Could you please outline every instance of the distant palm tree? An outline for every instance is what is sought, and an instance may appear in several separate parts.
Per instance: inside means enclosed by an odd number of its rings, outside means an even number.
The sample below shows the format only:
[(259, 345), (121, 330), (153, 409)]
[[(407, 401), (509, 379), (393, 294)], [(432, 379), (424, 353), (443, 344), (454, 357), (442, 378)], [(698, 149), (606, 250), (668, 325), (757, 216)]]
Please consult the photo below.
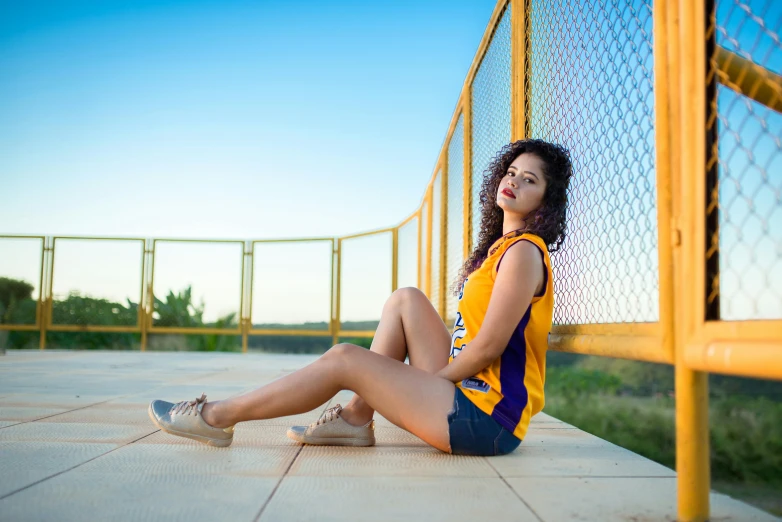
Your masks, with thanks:
[(154, 297), (154, 322), (155, 326), (169, 327), (196, 327), (203, 326), (204, 302), (197, 306), (192, 303), (192, 285), (190, 285), (179, 293), (169, 292), (164, 301)]
[[(230, 335), (207, 334), (199, 337), (196, 349), (206, 351), (230, 351), (239, 346), (234, 336)], [(232, 312), (216, 320), (214, 324), (207, 325), (212, 328), (223, 329), (232, 329), (236, 327), (237, 323), (236, 319), (237, 313)]]

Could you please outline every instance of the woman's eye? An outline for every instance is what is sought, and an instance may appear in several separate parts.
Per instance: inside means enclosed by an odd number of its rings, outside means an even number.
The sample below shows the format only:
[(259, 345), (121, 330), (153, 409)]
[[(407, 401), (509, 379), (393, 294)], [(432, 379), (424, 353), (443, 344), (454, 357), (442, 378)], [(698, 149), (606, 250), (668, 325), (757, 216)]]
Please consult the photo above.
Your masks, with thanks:
[(524, 180), (525, 182), (534, 183), (534, 179), (533, 181), (532, 178), (525, 178)]

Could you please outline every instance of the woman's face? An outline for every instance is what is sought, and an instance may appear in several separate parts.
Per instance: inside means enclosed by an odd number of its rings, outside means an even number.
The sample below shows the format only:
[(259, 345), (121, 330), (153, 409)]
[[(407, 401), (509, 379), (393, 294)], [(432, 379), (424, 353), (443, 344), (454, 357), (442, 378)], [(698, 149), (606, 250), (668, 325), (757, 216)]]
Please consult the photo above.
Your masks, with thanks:
[(539, 208), (543, 204), (546, 187), (546, 182), (543, 172), (544, 164), (542, 160), (532, 153), (523, 153), (512, 162), (500, 183), (496, 197), (498, 206), (506, 213), (518, 214), (523, 218)]

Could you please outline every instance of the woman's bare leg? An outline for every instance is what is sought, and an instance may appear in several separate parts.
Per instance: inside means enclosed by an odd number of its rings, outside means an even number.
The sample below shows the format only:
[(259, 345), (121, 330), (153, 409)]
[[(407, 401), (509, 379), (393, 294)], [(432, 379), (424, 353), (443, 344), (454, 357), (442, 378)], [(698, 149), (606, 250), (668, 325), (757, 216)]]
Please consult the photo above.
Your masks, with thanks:
[[(379, 324), (371, 346), (371, 351), (403, 362), (409, 357), (410, 365), (433, 374), (437, 372), (448, 364), (451, 339), (449, 331), (424, 293), (415, 288), (401, 288), (393, 293), (384, 306)], [(367, 423), (373, 417), (374, 409), (357, 393), (339, 414), (347, 423), (360, 426)]]
[(364, 398), (368, 405), (396, 425), (414, 434), (429, 444), (443, 451), (450, 452), (449, 431), (447, 416), (452, 408), (455, 387), (453, 383), (420, 369), (350, 344), (339, 344), (313, 363), (293, 373), (246, 394), (225, 400), (205, 404), (202, 413), (205, 422), (216, 427), (227, 427), (243, 421), (267, 419), (307, 412), (327, 401), (340, 390), (349, 389)]

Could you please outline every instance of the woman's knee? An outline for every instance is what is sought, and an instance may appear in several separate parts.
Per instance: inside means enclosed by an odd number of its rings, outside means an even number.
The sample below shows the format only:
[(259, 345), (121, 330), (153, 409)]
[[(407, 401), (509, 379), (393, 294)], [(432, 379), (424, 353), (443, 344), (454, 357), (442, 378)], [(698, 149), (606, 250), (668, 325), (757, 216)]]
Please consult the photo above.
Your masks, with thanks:
[(365, 349), (359, 346), (353, 344), (347, 343), (342, 343), (335, 345), (326, 352), (323, 356), (335, 359), (345, 359), (349, 357), (354, 356), (357, 351), (365, 351)]
[(428, 299), (424, 293), (420, 289), (413, 287), (403, 287), (394, 291), (390, 299), (400, 306), (404, 306), (409, 305), (418, 301), (428, 301)]
[[(357, 359), (363, 354), (360, 352), (366, 352), (367, 350), (359, 346), (347, 343), (340, 343), (329, 349), (321, 358), (324, 359), (324, 364), (327, 364), (331, 371), (338, 375), (345, 376), (355, 370)], [(346, 386), (347, 382), (341, 385)]]

